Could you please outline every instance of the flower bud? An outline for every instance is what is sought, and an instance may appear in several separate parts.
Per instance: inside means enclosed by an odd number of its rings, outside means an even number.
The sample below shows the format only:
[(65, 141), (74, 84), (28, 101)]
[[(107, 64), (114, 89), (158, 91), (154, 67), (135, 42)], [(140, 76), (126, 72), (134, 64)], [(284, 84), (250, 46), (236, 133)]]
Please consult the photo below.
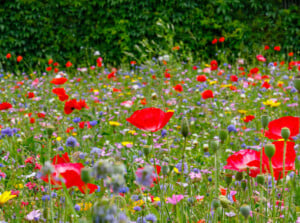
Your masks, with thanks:
[(294, 86), (298, 91), (299, 94), (300, 92), (300, 76), (299, 74), (296, 78), (295, 76), (294, 82)]
[(270, 159), (274, 156), (276, 150), (274, 145), (272, 144), (266, 144), (265, 147), (265, 152), (266, 156)]
[(82, 168), (81, 171), (81, 178), (83, 182), (87, 184), (88, 183), (90, 182), (91, 178), (91, 176), (90, 169), (85, 167), (86, 168)]
[(281, 129), (281, 135), (283, 139), (287, 140), (290, 136), (290, 129), (285, 127)]
[(219, 135), (219, 137), (222, 143), (224, 143), (224, 142), (227, 138), (227, 132), (224, 130), (220, 130)]
[(237, 172), (235, 176), (235, 178), (237, 181), (241, 181), (243, 178), (243, 172)]
[(158, 97), (156, 93), (152, 93), (151, 96), (152, 100), (156, 100)]
[(144, 147), (143, 150), (144, 153), (146, 157), (148, 156), (150, 152), (150, 148), (147, 146), (148, 147)]
[(214, 154), (219, 148), (219, 144), (218, 141), (212, 141), (211, 144), (211, 149)]
[(231, 203), (231, 202), (226, 196), (222, 195), (220, 195), (219, 198), (221, 204), (223, 208), (228, 208)]
[(246, 181), (244, 180), (241, 181), (241, 186), (244, 191), (246, 188)]
[(247, 219), (250, 214), (250, 212), (251, 210), (249, 205), (244, 204), (244, 205), (241, 206), (240, 209), (241, 214)]
[(225, 182), (227, 183), (228, 187), (232, 181), (232, 174), (225, 174)]
[(213, 209), (217, 209), (220, 205), (220, 201), (216, 199), (215, 198), (212, 202), (212, 205)]
[(163, 175), (167, 175), (169, 171), (169, 166), (163, 165), (162, 168), (162, 173)]
[(263, 184), (265, 183), (265, 177), (262, 175), (257, 175), (256, 179), (258, 184), (264, 185)]
[(264, 114), (261, 118), (262, 127), (265, 129), (268, 125), (269, 121), (269, 116), (265, 115)]
[(187, 119), (186, 117), (182, 119), (181, 126), (181, 131), (182, 135), (186, 138), (188, 136), (189, 132), (189, 124)]

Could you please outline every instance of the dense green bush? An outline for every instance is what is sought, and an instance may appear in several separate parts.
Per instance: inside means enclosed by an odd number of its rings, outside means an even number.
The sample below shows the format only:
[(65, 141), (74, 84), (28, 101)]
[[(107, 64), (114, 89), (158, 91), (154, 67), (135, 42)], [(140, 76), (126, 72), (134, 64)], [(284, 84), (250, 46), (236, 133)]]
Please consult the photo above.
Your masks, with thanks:
[(224, 45), (232, 55), (237, 52), (248, 53), (252, 50), (262, 48), (263, 44), (280, 45), (283, 49), (298, 51), (300, 47), (300, 6), (293, 5), (288, 9), (284, 9), (280, 0), (263, 1), (259, 0), (176, 0), (149, 0), (145, 1), (127, 0), (14, 0), (8, 1), (2, 0), (0, 10), (0, 47), (1, 51), (0, 60), (5, 65), (5, 55), (9, 52), (15, 55), (23, 55), (28, 64), (43, 62), (37, 57), (46, 59), (50, 57), (62, 63), (70, 60), (75, 63), (86, 63), (91, 52), (98, 50), (106, 62), (113, 63), (118, 63), (141, 57), (143, 52), (148, 52), (147, 57), (157, 56), (160, 50), (169, 50), (171, 46), (179, 45), (183, 51), (192, 53), (197, 56), (204, 57), (211, 57), (215, 52), (215, 46), (211, 45), (212, 38), (222, 36), (226, 38)]

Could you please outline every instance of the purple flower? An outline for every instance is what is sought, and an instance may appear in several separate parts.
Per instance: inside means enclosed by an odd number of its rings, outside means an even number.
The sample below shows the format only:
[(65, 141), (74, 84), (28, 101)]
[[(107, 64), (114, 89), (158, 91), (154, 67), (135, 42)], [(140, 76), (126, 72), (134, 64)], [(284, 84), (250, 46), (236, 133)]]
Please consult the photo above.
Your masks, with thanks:
[(183, 199), (184, 199), (184, 195), (172, 195), (171, 199), (169, 196), (167, 199), (166, 203), (170, 203), (174, 205), (175, 205), (180, 201)]
[(25, 218), (25, 219), (29, 221), (34, 221), (32, 220), (38, 221), (40, 216), (41, 215), (40, 210), (34, 210), (28, 214)]

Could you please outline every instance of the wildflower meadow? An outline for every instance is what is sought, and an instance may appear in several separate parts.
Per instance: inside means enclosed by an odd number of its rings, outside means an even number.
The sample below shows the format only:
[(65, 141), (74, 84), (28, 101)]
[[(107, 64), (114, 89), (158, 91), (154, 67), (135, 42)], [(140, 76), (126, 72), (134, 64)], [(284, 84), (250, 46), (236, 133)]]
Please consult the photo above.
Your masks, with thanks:
[(20, 222), (99, 223), (232, 223), (276, 223), (300, 223), (300, 102), (300, 66), (299, 49), (285, 51), (279, 44), (261, 44), (250, 53), (229, 55), (226, 46), (232, 39), (222, 36), (216, 36), (208, 43), (212, 57), (203, 59), (187, 54), (182, 44), (173, 44), (150, 59), (127, 61), (115, 66), (105, 60), (105, 56), (98, 51), (87, 52), (88, 59), (78, 62), (57, 60), (54, 55), (32, 67), (26, 54), (0, 51), (4, 59), (0, 71), (0, 223)]

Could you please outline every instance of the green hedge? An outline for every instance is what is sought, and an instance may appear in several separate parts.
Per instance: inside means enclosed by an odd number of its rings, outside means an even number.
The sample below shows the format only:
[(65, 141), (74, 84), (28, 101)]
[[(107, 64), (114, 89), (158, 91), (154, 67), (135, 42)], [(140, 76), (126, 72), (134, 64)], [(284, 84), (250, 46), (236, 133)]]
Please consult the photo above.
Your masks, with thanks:
[(281, 0), (270, 0), (266, 1), (256, 0), (141, 0), (32, 0), (12, 0), (8, 1), (2, 0), (0, 8), (0, 61), (5, 64), (5, 55), (9, 52), (15, 55), (22, 55), (27, 63), (37, 63), (39, 58), (46, 59), (50, 57), (62, 63), (69, 59), (74, 63), (86, 63), (94, 51), (98, 50), (106, 62), (117, 64), (132, 59), (141, 57), (143, 52), (148, 52), (147, 57), (157, 56), (159, 50), (167, 50), (173, 45), (180, 45), (183, 51), (190, 52), (197, 56), (210, 57), (216, 52), (210, 41), (215, 37), (225, 36), (226, 40), (224, 44), (233, 54), (238, 52), (251, 53), (252, 50), (267, 44), (271, 46), (278, 45), (287, 50), (300, 50), (300, 7), (295, 5), (283, 10)]

